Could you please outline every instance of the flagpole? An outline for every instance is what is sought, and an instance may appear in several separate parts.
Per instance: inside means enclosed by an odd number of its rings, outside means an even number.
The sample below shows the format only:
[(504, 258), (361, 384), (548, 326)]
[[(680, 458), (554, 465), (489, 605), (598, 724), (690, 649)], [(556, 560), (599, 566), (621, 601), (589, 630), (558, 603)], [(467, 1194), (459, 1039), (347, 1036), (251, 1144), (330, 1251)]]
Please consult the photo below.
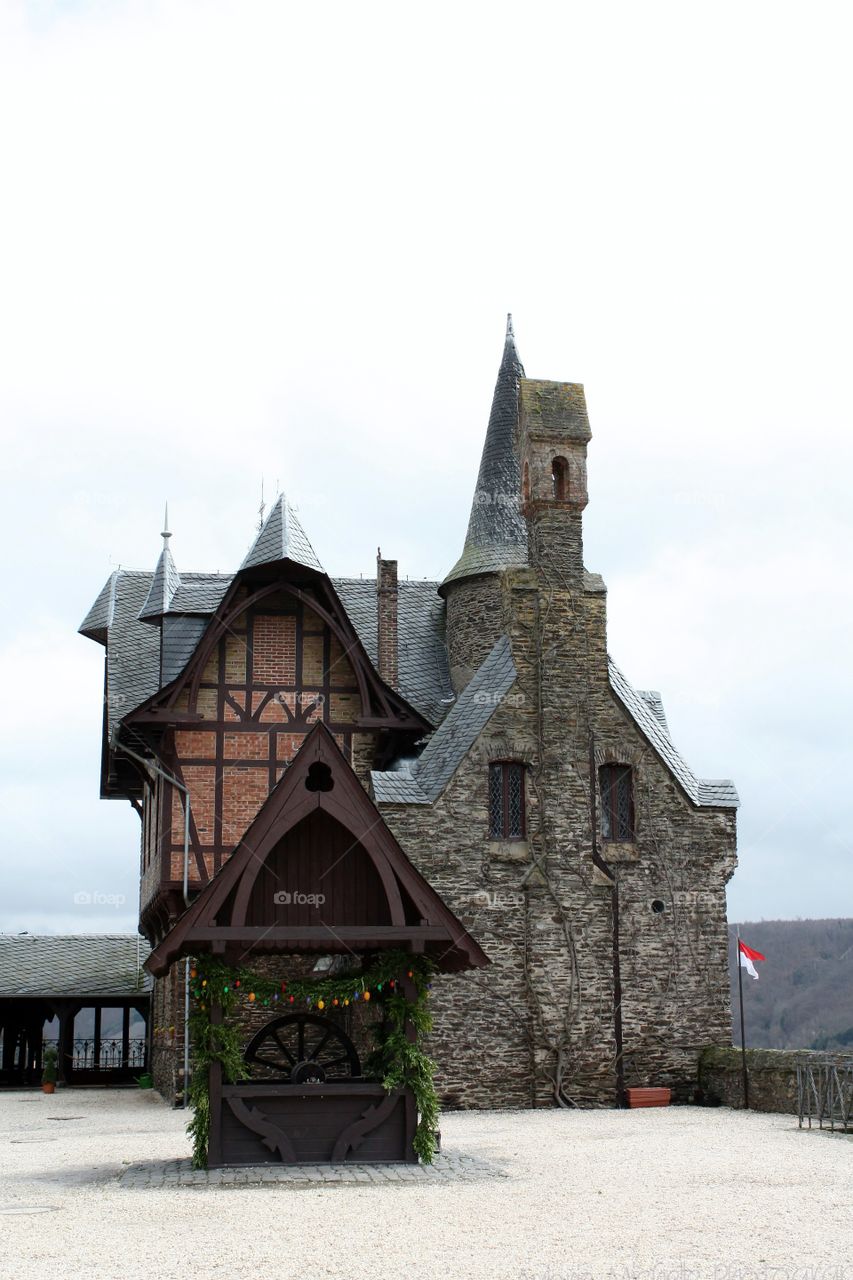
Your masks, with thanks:
[(749, 1110), (749, 1097), (748, 1076), (746, 1052), (744, 1022), (743, 988), (742, 977), (743, 966), (741, 962), (741, 956), (739, 926), (737, 926), (737, 944), (736, 957), (738, 976), (742, 1061), (743, 1092), (744, 1108)]

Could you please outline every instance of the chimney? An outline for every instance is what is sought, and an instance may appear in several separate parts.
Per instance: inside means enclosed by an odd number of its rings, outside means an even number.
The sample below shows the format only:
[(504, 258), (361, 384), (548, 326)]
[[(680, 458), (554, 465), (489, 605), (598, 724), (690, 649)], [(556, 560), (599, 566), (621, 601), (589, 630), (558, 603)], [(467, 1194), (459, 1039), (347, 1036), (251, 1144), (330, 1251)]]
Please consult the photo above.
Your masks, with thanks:
[(379, 673), (385, 682), (395, 689), (398, 685), (398, 595), (397, 560), (385, 560), (381, 558), (381, 549), (377, 550), (377, 617), (378, 667)]

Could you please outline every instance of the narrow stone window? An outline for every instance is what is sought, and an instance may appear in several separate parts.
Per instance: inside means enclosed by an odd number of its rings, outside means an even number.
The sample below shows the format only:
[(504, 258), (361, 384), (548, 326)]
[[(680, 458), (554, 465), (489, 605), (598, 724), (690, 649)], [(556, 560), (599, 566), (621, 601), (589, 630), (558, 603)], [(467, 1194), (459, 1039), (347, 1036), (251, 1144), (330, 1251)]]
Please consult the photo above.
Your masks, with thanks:
[(603, 840), (614, 841), (634, 841), (634, 818), (632, 772), (630, 766), (619, 764), (606, 764), (599, 769), (599, 781), (601, 805), (601, 832)]
[(553, 496), (556, 501), (567, 501), (569, 494), (569, 475), (567, 458), (558, 455), (552, 461), (552, 474)]
[(489, 765), (489, 817), (490, 839), (523, 839), (525, 835), (525, 805), (524, 766), (516, 762), (496, 762)]
[(529, 503), (530, 499), (530, 488), (529, 465), (526, 460), (523, 465), (522, 482), (522, 500), (525, 505)]

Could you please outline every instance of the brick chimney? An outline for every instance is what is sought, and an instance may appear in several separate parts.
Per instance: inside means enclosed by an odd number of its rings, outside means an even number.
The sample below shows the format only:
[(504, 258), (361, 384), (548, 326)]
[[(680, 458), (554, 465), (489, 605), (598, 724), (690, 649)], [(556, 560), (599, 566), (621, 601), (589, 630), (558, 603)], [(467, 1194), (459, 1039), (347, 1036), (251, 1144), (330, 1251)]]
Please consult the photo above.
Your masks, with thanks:
[(377, 551), (377, 613), (378, 669), (381, 676), (391, 687), (396, 689), (398, 685), (398, 585), (396, 560), (386, 560), (381, 558), (381, 549)]

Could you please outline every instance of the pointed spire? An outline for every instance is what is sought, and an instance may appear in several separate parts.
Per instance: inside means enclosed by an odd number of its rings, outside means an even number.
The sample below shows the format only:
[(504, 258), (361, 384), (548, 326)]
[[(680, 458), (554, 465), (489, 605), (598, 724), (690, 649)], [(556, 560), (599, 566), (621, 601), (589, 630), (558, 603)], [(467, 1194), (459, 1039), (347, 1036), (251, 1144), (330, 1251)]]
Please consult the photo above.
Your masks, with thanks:
[(527, 563), (527, 527), (520, 508), (521, 480), (516, 438), (518, 418), (518, 399), (519, 381), (525, 374), (516, 347), (512, 316), (508, 313), (503, 355), (498, 374), (463, 553), (444, 581), (443, 587), (453, 581)]
[(323, 569), (302, 527), (284, 494), (279, 494), (241, 566), (245, 569), (286, 559), (323, 573)]
[(172, 535), (169, 529), (168, 512), (168, 503), (166, 503), (163, 529), (160, 534), (163, 539), (163, 548), (159, 557), (148, 594), (138, 616), (140, 620), (157, 624), (169, 610), (174, 595), (182, 584), (169, 547), (169, 540)]

